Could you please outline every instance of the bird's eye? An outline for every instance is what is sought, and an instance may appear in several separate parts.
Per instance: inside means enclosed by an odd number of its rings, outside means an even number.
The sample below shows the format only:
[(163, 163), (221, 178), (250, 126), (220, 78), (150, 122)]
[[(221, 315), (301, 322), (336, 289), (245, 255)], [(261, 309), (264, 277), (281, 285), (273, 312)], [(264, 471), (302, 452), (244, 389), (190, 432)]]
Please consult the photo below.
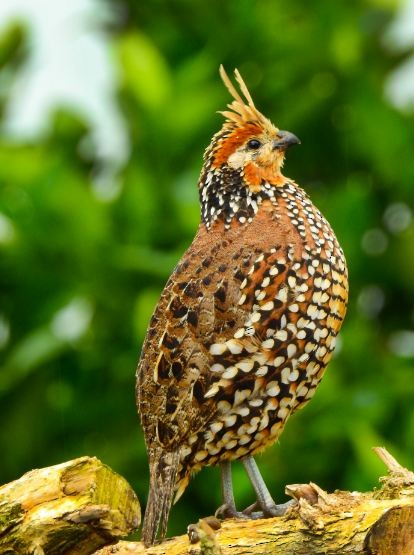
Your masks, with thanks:
[(248, 141), (247, 146), (249, 149), (256, 150), (261, 147), (261, 142), (258, 140), (256, 139), (252, 139)]

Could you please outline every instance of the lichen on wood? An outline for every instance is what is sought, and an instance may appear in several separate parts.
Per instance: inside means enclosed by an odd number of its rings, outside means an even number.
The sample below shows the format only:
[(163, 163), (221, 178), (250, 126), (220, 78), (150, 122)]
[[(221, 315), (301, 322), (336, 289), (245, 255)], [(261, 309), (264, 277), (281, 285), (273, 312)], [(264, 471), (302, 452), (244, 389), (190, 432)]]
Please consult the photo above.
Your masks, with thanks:
[(109, 544), (119, 538), (124, 537), (137, 528), (140, 522), (140, 507), (135, 494), (125, 479), (95, 458), (83, 457), (62, 464), (29, 472), (17, 480), (0, 487), (0, 554), (15, 554), (60, 555), (65, 554), (80, 555), (93, 553), (100, 546)]

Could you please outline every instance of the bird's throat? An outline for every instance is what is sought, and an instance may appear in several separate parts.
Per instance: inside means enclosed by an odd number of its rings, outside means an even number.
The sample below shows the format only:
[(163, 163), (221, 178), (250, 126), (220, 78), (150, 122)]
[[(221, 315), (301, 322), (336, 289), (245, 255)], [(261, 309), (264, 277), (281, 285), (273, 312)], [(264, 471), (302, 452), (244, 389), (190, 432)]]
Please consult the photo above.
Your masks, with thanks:
[(243, 169), (243, 174), (244, 180), (251, 192), (256, 193), (260, 191), (262, 183), (266, 182), (274, 186), (278, 186), (282, 185), (286, 182), (286, 178), (280, 173), (280, 163), (276, 162), (263, 166), (250, 162), (245, 165)]

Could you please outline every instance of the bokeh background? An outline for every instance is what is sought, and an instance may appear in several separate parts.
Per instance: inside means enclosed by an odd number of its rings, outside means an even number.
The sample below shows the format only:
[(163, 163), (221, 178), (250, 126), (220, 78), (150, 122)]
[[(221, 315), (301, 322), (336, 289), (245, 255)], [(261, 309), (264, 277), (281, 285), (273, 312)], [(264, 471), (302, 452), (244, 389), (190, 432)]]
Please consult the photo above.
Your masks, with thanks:
[[(372, 489), (383, 469), (370, 447), (384, 444), (404, 464), (414, 467), (414, 153), (414, 2), (379, 0), (250, 1), (134, 0), (105, 1), (0, 0), (0, 484), (12, 480), (31, 468), (51, 465), (86, 454), (95, 455), (127, 478), (144, 503), (147, 486), (146, 453), (135, 410), (134, 373), (147, 324), (165, 281), (194, 234), (200, 216), (196, 186), (204, 149), (222, 121), (217, 112), (230, 100), (218, 76), (218, 65), (240, 69), (260, 109), (280, 126), (298, 134), (303, 145), (289, 152), (284, 172), (299, 182), (330, 220), (344, 248), (349, 262), (351, 297), (338, 351), (312, 403), (290, 420), (278, 444), (258, 459), (270, 489), (281, 501), (285, 484), (312, 481), (325, 488)], [(217, 469), (207, 469), (197, 476), (172, 514), (170, 533), (183, 532), (188, 523), (214, 511), (220, 501)], [(236, 494), (240, 507), (253, 501), (250, 487), (239, 465), (235, 465)]]

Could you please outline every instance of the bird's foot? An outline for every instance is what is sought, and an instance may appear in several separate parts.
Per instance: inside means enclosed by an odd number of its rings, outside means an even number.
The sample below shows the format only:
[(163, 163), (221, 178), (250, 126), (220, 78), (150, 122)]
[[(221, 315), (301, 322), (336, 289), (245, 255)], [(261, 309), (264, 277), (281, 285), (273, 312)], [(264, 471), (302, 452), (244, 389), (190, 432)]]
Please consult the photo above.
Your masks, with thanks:
[(283, 504), (270, 504), (262, 507), (258, 501), (246, 508), (243, 512), (245, 516), (251, 519), (262, 519), (274, 517), (279, 516), (283, 516), (290, 507), (297, 503), (295, 500), (291, 500)]
[(237, 511), (236, 507), (225, 503), (219, 507), (216, 511), (214, 516), (217, 518), (224, 519), (234, 518), (239, 519), (244, 519), (251, 518), (243, 512)]
[(260, 511), (260, 506), (257, 500), (256, 502), (249, 506), (245, 509), (242, 511), (245, 516), (246, 517), (250, 519), (258, 519), (265, 518), (263, 515), (263, 511)]

